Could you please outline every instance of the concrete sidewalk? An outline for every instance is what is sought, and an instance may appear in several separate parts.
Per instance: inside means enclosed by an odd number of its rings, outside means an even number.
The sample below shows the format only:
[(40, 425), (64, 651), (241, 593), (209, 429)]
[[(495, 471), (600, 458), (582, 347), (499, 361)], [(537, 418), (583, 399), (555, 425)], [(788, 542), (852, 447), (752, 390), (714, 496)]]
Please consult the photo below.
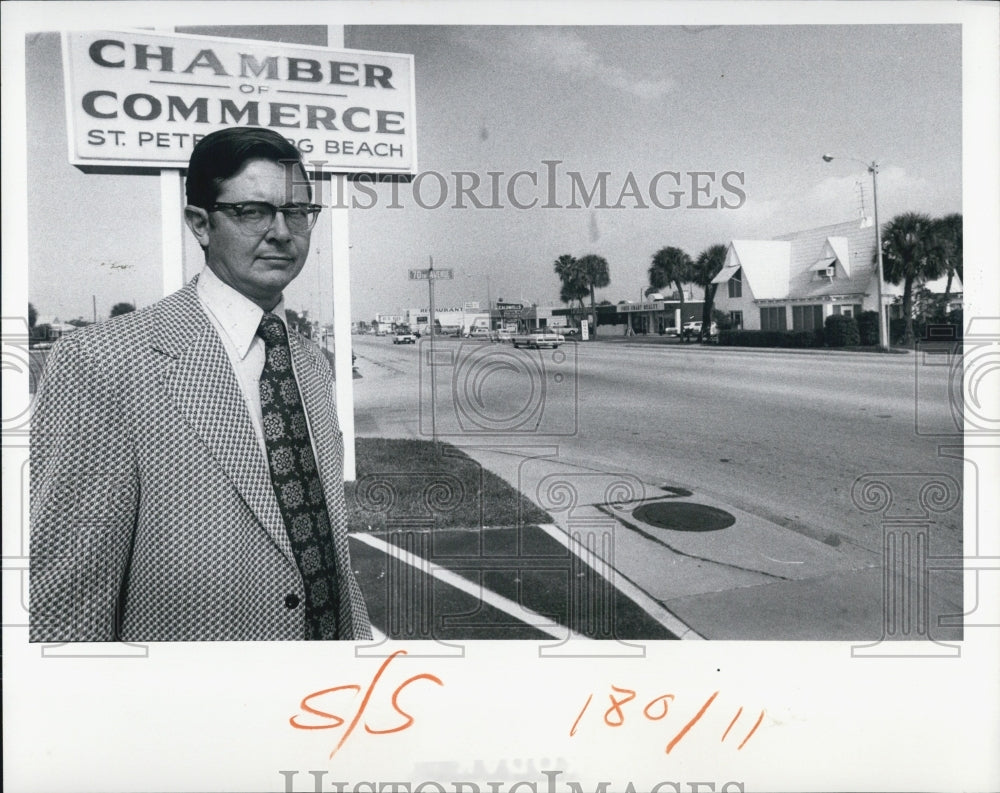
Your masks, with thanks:
[[(794, 525), (780, 525), (762, 516), (742, 511), (704, 493), (679, 491), (638, 473), (614, 468), (598, 459), (583, 460), (560, 457), (558, 444), (512, 446), (509, 439), (482, 439), (455, 445), (551, 514), (567, 545), (578, 541), (589, 555), (606, 568), (622, 590), (633, 586), (634, 599), (663, 609), (671, 618), (658, 620), (680, 636), (713, 639), (750, 640), (844, 640), (874, 643), (883, 637), (888, 620), (881, 554), (840, 541), (836, 525), (819, 534)], [(391, 372), (373, 366), (366, 374), (371, 401), (358, 420), (358, 433), (371, 437), (421, 437), (414, 410), (393, 403)], [(695, 532), (656, 527), (632, 514), (639, 505), (661, 502), (701, 505), (730, 513), (733, 524), (717, 530)], [(961, 604), (944, 601), (929, 594), (929, 615), (961, 614)], [(933, 639), (948, 641), (960, 639), (960, 630), (932, 626)], [(897, 629), (894, 638), (925, 638), (919, 635), (900, 636)], [(923, 594), (915, 583), (910, 593)], [(906, 602), (911, 611), (922, 604)]]
[[(551, 514), (558, 529), (612, 569), (616, 585), (634, 587), (673, 616), (668, 622), (676, 633), (678, 624), (686, 628), (685, 638), (744, 640), (833, 640), (878, 641), (884, 634), (883, 570), (880, 561), (849, 546), (829, 544), (702, 496), (668, 488), (625, 471), (598, 470), (555, 456), (544, 456), (545, 448), (468, 448), (463, 450)], [(727, 512), (735, 519), (731, 526), (711, 531), (687, 531), (657, 527), (632, 514), (642, 504), (679, 503), (709, 507)], [(962, 610), (932, 601), (932, 613)], [(936, 630), (935, 639), (958, 639), (958, 633), (948, 636)]]

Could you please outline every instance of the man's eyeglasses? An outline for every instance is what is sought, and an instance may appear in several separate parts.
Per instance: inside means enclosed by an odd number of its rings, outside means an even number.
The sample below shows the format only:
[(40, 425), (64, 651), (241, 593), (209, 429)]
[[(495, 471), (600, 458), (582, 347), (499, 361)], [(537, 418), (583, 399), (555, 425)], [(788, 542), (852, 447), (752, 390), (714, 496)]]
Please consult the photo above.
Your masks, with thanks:
[(230, 212), (242, 229), (248, 233), (264, 233), (273, 225), (277, 212), (281, 212), (285, 223), (289, 230), (296, 233), (301, 233), (311, 230), (315, 224), (322, 206), (308, 203), (295, 203), (278, 206), (265, 202), (250, 201), (236, 203), (218, 202), (207, 208), (209, 212), (221, 211)]

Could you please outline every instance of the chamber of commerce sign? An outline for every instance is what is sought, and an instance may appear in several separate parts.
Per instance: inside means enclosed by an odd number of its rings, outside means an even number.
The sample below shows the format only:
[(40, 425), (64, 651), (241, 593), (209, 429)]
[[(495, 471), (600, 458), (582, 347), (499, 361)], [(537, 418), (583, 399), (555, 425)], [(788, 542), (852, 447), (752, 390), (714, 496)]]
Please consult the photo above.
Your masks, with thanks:
[(64, 32), (63, 47), (70, 163), (79, 167), (174, 168), (186, 166), (195, 141), (223, 126), (259, 126), (274, 129), (295, 144), (308, 162), (328, 173), (415, 173), (417, 168), (413, 56), (234, 39), (141, 31)]

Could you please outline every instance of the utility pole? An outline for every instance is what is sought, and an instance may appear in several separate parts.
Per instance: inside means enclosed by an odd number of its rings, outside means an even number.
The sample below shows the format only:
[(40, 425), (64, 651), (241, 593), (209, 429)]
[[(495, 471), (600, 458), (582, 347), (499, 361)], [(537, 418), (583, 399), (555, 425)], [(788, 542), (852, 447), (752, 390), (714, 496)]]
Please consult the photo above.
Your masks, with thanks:
[(827, 163), (831, 162), (839, 156), (843, 159), (851, 160), (866, 167), (872, 178), (874, 219), (876, 235), (876, 296), (879, 319), (879, 346), (884, 349), (888, 348), (891, 342), (888, 325), (886, 318), (886, 308), (883, 302), (883, 258), (881, 232), (879, 224), (877, 184), (877, 176), (879, 172), (879, 163), (875, 160), (869, 163), (854, 157), (847, 157), (824, 154), (821, 159)]

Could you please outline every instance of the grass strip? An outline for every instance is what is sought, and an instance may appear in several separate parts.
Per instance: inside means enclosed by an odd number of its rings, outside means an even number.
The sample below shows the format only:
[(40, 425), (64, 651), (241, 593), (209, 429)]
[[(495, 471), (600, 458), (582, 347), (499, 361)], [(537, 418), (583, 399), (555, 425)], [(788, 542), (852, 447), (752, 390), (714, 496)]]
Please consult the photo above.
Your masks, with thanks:
[(551, 517), (507, 483), (451, 444), (409, 439), (360, 438), (356, 440), (356, 482), (345, 483), (349, 532), (374, 532), (392, 528), (428, 529), (498, 527), (509, 527), (551, 522)]

